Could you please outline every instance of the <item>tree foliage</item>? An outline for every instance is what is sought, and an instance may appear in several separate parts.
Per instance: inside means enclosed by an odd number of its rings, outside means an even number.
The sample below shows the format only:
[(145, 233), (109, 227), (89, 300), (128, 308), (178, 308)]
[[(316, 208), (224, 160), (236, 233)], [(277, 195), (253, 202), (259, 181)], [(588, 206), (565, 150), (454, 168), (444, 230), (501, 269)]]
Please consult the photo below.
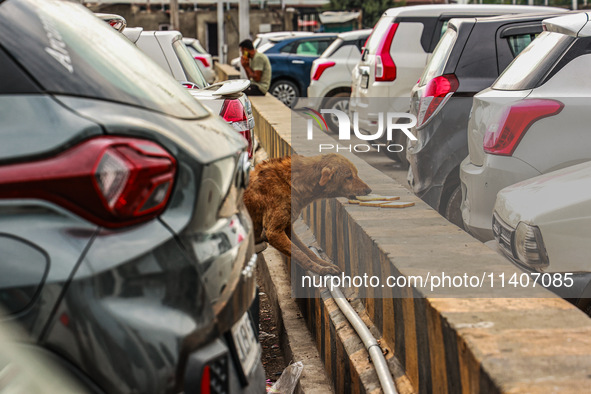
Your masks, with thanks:
[[(327, 8), (333, 11), (345, 11), (362, 10), (363, 14), (363, 27), (373, 27), (379, 19), (383, 12), (392, 7), (395, 6), (392, 0), (331, 0)], [(396, 6), (402, 5), (398, 1)]]

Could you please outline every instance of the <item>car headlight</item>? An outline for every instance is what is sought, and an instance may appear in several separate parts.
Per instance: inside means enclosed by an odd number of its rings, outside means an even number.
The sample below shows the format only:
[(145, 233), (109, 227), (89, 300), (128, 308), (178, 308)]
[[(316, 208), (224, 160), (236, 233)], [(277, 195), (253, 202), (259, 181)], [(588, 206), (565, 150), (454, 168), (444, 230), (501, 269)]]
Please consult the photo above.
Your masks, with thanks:
[(543, 242), (541, 233), (538, 227), (529, 225), (521, 221), (518, 225), (514, 235), (514, 249), (515, 257), (525, 264), (535, 269), (541, 269), (547, 267), (549, 264), (548, 257)]

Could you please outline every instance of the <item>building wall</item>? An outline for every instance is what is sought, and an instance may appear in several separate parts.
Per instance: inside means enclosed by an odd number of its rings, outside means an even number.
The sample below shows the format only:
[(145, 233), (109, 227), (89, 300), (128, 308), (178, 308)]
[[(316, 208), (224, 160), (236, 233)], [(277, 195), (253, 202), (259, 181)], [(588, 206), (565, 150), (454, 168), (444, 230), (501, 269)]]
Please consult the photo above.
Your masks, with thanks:
[[(150, 11), (141, 9), (136, 5), (124, 4), (106, 5), (108, 4), (88, 7), (94, 12), (111, 13), (123, 16), (126, 20), (129, 27), (142, 27), (146, 30), (159, 30), (162, 26), (170, 23), (169, 13), (164, 11), (159, 7), (154, 7)], [(217, 31), (217, 10), (214, 6), (196, 11), (192, 9), (179, 12), (180, 30), (183, 36), (197, 38), (210, 53), (217, 53), (217, 43), (213, 40), (209, 40), (208, 33), (208, 24), (215, 24), (209, 28)], [(284, 12), (277, 8), (254, 9), (250, 9), (250, 31), (253, 38), (261, 31), (261, 25), (270, 25), (272, 31), (292, 30), (291, 20), (293, 16), (293, 12)], [(238, 48), (239, 34), (238, 9), (236, 7), (224, 11), (224, 20), (225, 42), (228, 48), (227, 57), (228, 61), (239, 56)]]

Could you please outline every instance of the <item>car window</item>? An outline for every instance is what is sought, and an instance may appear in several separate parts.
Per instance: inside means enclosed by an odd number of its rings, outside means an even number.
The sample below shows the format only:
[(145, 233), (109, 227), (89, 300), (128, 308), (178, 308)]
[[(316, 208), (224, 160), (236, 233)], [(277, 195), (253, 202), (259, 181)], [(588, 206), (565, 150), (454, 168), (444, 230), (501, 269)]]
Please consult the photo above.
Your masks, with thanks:
[(453, 29), (448, 29), (444, 34), (435, 49), (420, 79), (420, 86), (424, 86), (429, 81), (433, 78), (442, 75), (444, 69), (451, 53), (457, 37), (457, 32)]
[(327, 40), (304, 40), (298, 42), (295, 51), (296, 55), (309, 56), (319, 56), (327, 49), (331, 42)]
[(36, 80), (43, 89), (51, 93), (95, 98), (139, 106), (183, 118), (194, 118), (207, 116), (208, 112), (162, 69), (125, 38), (82, 6), (69, 2), (38, 0), (25, 0), (21, 2), (0, 2), (0, 41), (5, 50)]
[(281, 53), (294, 53), (297, 46), (297, 42), (291, 42), (282, 47), (280, 50)]
[(509, 45), (513, 56), (517, 56), (536, 38), (537, 34), (525, 34), (521, 35), (517, 35), (508, 37)]
[(195, 61), (194, 57), (190, 53), (187, 48), (180, 39), (173, 41), (173, 48), (180, 62), (183, 69), (184, 73), (187, 77), (188, 82), (191, 82), (197, 85), (201, 89), (208, 86), (208, 84), (205, 79), (201, 71)]
[(493, 89), (500, 90), (518, 90), (531, 89), (535, 87), (572, 42), (574, 38), (563, 34), (551, 32), (543, 32), (516, 57), (502, 73), (492, 86)]
[(392, 17), (382, 17), (375, 26), (368, 40), (366, 48), (370, 54), (375, 54), (382, 38), (386, 33), (392, 21)]

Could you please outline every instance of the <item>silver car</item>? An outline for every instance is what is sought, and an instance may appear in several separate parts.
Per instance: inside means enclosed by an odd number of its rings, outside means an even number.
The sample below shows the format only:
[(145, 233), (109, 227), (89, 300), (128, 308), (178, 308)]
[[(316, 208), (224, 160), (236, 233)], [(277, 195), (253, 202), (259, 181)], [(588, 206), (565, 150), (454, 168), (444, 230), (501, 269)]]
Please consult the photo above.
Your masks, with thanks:
[(588, 314), (591, 314), (591, 265), (589, 258), (591, 247), (589, 236), (591, 229), (591, 163), (587, 162), (533, 178), (505, 188), (498, 193), (493, 216), (493, 231), (498, 249), (508, 258), (525, 271), (534, 273), (532, 278), (538, 280), (542, 286), (553, 288), (558, 294), (570, 299)]
[(461, 208), (465, 228), (476, 237), (484, 241), (493, 239), (493, 232), (491, 227), (494, 203), (498, 192), (505, 187), (530, 178), (585, 161), (591, 160), (591, 134), (588, 126), (591, 122), (591, 103), (588, 98), (591, 91), (591, 26), (588, 13), (580, 13), (544, 20), (545, 29), (507, 68), (490, 88), (479, 93), (474, 98), (468, 130), (468, 141), (469, 155), (461, 164), (462, 201)]

